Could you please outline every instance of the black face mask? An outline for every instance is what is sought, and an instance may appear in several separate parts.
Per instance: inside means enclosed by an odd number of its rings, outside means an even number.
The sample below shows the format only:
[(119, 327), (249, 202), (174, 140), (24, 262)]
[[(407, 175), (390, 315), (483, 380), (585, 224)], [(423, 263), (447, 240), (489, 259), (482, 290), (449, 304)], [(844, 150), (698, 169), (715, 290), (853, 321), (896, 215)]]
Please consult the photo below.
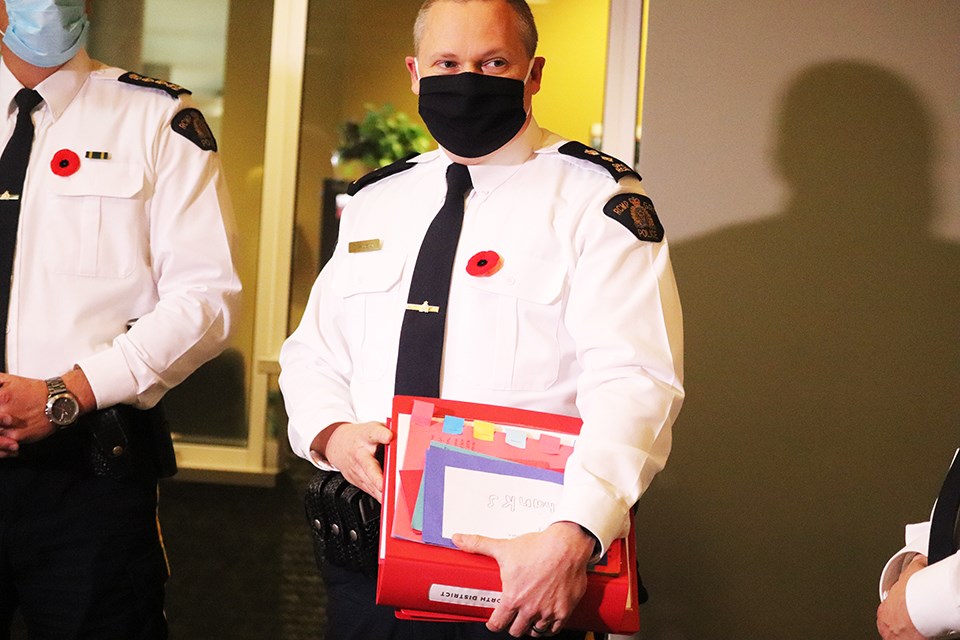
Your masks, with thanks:
[(511, 140), (520, 130), (526, 120), (524, 105), (524, 82), (520, 80), (466, 72), (457, 74), (429, 76), (420, 79), (419, 102), (419, 113), (430, 132), (441, 146), (455, 155), (466, 158), (482, 157), (498, 149)]

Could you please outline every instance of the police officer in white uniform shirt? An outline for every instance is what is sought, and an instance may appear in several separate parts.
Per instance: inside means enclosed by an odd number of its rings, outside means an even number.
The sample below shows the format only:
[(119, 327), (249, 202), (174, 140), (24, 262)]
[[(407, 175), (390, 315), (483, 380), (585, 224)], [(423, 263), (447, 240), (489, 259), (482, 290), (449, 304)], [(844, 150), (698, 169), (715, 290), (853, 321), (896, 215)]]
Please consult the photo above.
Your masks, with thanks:
[(960, 633), (960, 553), (957, 549), (960, 530), (957, 511), (960, 506), (960, 449), (955, 454), (934, 509), (931, 521), (908, 525), (905, 530), (905, 546), (886, 563), (880, 579), (880, 605), (877, 612), (877, 627), (883, 640), (921, 640), (925, 638), (954, 637)]
[(578, 416), (583, 420), (582, 434), (567, 465), (563, 497), (552, 524), (542, 532), (503, 541), (468, 535), (453, 538), (461, 549), (494, 557), (501, 567), (503, 598), (485, 625), (397, 623), (390, 608), (374, 606), (374, 580), (328, 565), (323, 569), (328, 598), (329, 638), (446, 638), (566, 635), (563, 625), (585, 590), (587, 561), (628, 530), (630, 510), (668, 458), (672, 426), (682, 400), (682, 331), (680, 307), (664, 232), (635, 172), (623, 163), (538, 127), (530, 105), (541, 84), (545, 60), (535, 56), (537, 32), (528, 6), (521, 0), (430, 0), (423, 5), (415, 27), (415, 56), (406, 60), (422, 118), (442, 148), (372, 173), (351, 186), (352, 198), (343, 211), (336, 252), (315, 283), (301, 323), (282, 348), (280, 381), (289, 417), (289, 436), (294, 451), (322, 468), (338, 468), (349, 481), (380, 500), (383, 478), (374, 451), (392, 437), (382, 422), (390, 414), (404, 315), (430, 311), (431, 304), (410, 305), (407, 296), (428, 227), (445, 200), (447, 171), (452, 162), (467, 166), (471, 183), (451, 275), (442, 358), (440, 397)]
[[(4, 31), (0, 69), (0, 142), (5, 146), (0, 165), (0, 208), (7, 259), (0, 272), (10, 283), (5, 293), (6, 328), (0, 388), (0, 637), (6, 637), (18, 607), (31, 638), (167, 638), (162, 595), (168, 571), (156, 521), (157, 479), (176, 470), (168, 429), (155, 406), (164, 393), (225, 348), (239, 299), (240, 285), (231, 254), (235, 234), (215, 139), (183, 88), (91, 61), (83, 47), (89, 25), (84, 0), (0, 0), (0, 31)], [(19, 157), (26, 162), (24, 180), (7, 182)]]

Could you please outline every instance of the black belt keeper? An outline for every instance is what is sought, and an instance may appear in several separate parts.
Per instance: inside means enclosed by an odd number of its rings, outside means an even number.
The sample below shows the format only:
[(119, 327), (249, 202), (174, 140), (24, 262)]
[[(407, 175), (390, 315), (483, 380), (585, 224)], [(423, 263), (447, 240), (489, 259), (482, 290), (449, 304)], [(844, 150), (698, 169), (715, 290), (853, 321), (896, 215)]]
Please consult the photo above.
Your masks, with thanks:
[(160, 405), (148, 410), (140, 410), (128, 405), (117, 405), (99, 410), (81, 416), (76, 423), (59, 431), (39, 442), (22, 446), (17, 461), (27, 466), (65, 468), (77, 471), (86, 471), (93, 475), (121, 480), (132, 479), (154, 479), (172, 476), (177, 472), (176, 460), (168, 424)]

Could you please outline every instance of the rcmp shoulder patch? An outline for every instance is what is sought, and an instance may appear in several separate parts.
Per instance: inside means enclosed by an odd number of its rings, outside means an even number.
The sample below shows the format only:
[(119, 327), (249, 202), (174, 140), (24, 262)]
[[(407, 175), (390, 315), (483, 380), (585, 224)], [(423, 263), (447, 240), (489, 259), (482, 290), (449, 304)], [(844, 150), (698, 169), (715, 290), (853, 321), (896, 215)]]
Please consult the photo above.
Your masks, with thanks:
[(172, 129), (192, 142), (204, 151), (217, 151), (218, 147), (214, 136), (200, 111), (194, 108), (185, 108), (175, 115), (171, 123)]
[(633, 193), (622, 193), (611, 198), (604, 207), (604, 213), (621, 224), (633, 233), (639, 240), (658, 243), (662, 241), (664, 236), (664, 231), (651, 200), (644, 195)]
[(191, 94), (191, 92), (183, 87), (173, 83), (163, 80), (149, 77), (133, 72), (127, 72), (119, 77), (118, 81), (128, 84), (162, 90), (173, 98), (177, 98), (183, 94)]
[(408, 161), (419, 154), (412, 153), (397, 161), (368, 173), (349, 184), (347, 191), (348, 195), (353, 196), (363, 188), (380, 180), (411, 168), (417, 164)]
[(561, 146), (558, 150), (559, 153), (591, 162), (600, 166), (608, 171), (614, 179), (618, 181), (624, 177), (629, 176), (635, 177), (639, 180), (643, 178), (629, 165), (611, 156), (604, 154), (597, 150), (575, 141), (570, 141)]

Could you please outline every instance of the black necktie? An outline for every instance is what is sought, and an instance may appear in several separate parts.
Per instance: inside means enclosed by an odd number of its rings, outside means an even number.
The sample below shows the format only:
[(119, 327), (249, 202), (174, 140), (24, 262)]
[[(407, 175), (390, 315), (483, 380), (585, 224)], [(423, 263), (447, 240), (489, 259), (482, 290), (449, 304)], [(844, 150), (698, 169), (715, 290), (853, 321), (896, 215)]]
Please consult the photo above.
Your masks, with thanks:
[(0, 352), (0, 371), (6, 371), (6, 334), (10, 297), (11, 280), (16, 243), (22, 191), (34, 136), (34, 128), (30, 112), (43, 100), (36, 90), (22, 89), (16, 94), (14, 99), (18, 107), (18, 113), (14, 131), (0, 158), (0, 336), (3, 342)]
[(395, 383), (395, 394), (431, 397), (439, 397), (441, 365), (446, 314), (453, 264), (463, 220), (465, 197), (472, 184), (467, 166), (452, 163), (447, 170), (447, 192), (444, 203), (427, 230), (421, 245), (414, 270), (400, 337)]
[(928, 554), (928, 564), (932, 564), (952, 555), (958, 551), (956, 534), (958, 514), (960, 510), (960, 455), (956, 455), (945, 479), (935, 506), (931, 524)]

